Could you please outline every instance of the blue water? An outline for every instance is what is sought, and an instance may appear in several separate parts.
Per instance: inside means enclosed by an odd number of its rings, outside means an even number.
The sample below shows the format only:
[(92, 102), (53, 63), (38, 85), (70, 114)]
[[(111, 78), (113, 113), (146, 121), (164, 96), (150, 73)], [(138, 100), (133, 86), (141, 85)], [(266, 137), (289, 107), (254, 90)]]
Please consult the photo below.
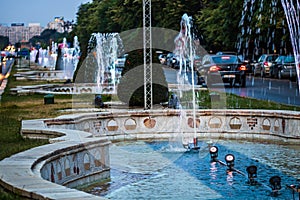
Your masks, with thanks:
[[(240, 199), (285, 199), (289, 200), (293, 199), (292, 193), (285, 185), (297, 184), (297, 178), (300, 178), (300, 148), (295, 145), (281, 145), (262, 143), (255, 143), (243, 141), (219, 141), (215, 144), (219, 149), (219, 160), (225, 162), (225, 155), (231, 152), (235, 157), (235, 168), (242, 173), (228, 172), (227, 167), (217, 162), (212, 162), (209, 153), (206, 142), (200, 143), (202, 147), (198, 153), (187, 152), (177, 143), (166, 141), (161, 141), (147, 142), (139, 141), (137, 142), (123, 142), (115, 144), (110, 148), (111, 168), (111, 179), (105, 182), (95, 184), (90, 187), (85, 189), (85, 191), (110, 199), (227, 199), (231, 200)], [(272, 193), (269, 184), (269, 179), (276, 175), (280, 176), (282, 188), (276, 197)], [(256, 181), (259, 183), (255, 185), (249, 185), (247, 177), (246, 168), (251, 165), (256, 165), (258, 169)], [(295, 199), (298, 199), (298, 195), (295, 195)]]

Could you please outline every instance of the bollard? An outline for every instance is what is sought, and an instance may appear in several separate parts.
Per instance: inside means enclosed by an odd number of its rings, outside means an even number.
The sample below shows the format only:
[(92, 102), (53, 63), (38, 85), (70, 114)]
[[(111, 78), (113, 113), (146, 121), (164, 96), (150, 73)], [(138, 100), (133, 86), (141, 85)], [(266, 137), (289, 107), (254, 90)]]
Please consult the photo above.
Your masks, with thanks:
[(96, 94), (98, 95), (95, 95), (94, 104), (96, 108), (103, 108), (104, 106), (103, 99), (102, 101), (102, 96), (100, 94)]
[(48, 94), (44, 96), (44, 104), (54, 104), (54, 95), (52, 94)]
[(220, 94), (213, 92), (209, 94), (211, 101), (215, 101), (213, 102), (217, 101), (220, 101)]

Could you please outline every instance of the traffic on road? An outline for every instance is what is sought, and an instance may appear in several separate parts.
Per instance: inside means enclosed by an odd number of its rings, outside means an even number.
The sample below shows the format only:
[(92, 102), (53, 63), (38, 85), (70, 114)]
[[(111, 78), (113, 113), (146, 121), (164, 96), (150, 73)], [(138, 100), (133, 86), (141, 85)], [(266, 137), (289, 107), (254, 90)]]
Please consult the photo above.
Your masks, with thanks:
[[(233, 77), (228, 79), (238, 84), (232, 84), (232, 82), (225, 80), (224, 82), (224, 73), (216, 71), (214, 73), (219, 73), (221, 82), (214, 84), (207, 84), (207, 79), (198, 78), (205, 74), (204, 72), (199, 73), (199, 70), (203, 70), (205, 62), (205, 56), (201, 61), (196, 68), (194, 75), (195, 80), (199, 80), (195, 84), (213, 91), (223, 91), (241, 96), (276, 102), (291, 105), (300, 106), (300, 100), (297, 77), (295, 59), (293, 55), (274, 55), (264, 54), (258, 60), (253, 62), (245, 61), (236, 62), (237, 66), (243, 66), (243, 73), (245, 73), (245, 77)], [(178, 68), (166, 63), (177, 63), (172, 60), (177, 59), (170, 56), (159, 56), (160, 60), (163, 61), (165, 75), (168, 83), (175, 84), (177, 83), (176, 77), (177, 77)], [(210, 67), (206, 67), (208, 70), (212, 67), (216, 68), (217, 67), (210, 62)], [(218, 55), (221, 60), (222, 56), (227, 58), (230, 55)], [(189, 79), (191, 79), (191, 71), (187, 72)], [(211, 57), (217, 56), (216, 54), (207, 56)], [(234, 78), (238, 78), (235, 81)]]

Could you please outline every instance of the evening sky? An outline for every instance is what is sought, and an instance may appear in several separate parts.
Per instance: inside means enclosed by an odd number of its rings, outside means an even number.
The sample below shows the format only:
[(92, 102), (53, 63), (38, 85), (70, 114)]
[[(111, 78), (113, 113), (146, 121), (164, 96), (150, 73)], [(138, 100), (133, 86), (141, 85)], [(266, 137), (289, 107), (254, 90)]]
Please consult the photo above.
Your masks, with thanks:
[(12, 23), (24, 23), (26, 27), (30, 23), (40, 23), (42, 27), (46, 27), (48, 23), (54, 20), (54, 17), (59, 17), (63, 16), (66, 21), (72, 21), (72, 20), (76, 21), (76, 14), (80, 5), (88, 2), (92, 2), (92, 0), (0, 0), (0, 24), (10, 25)]

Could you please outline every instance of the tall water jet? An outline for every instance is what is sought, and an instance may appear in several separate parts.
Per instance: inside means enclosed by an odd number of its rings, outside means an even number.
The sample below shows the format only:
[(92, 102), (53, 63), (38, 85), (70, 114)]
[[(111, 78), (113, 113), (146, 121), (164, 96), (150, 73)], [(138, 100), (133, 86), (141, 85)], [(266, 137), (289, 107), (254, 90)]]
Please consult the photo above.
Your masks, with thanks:
[(74, 36), (73, 47), (73, 66), (74, 64), (73, 74), (74, 74), (78, 66), (78, 63), (80, 58), (81, 52), (79, 44), (78, 37), (76, 36)]
[(300, 63), (300, 2), (297, 0), (298, 1), (288, 0), (281, 0), (282, 6), (283, 6), (287, 21), (289, 30), (290, 32), (290, 36), (294, 54), (295, 58), (296, 70), (297, 71), (298, 89), (300, 90)]
[[(196, 116), (195, 112), (196, 106), (195, 89), (194, 84), (195, 86), (194, 75), (194, 67), (195, 47), (194, 43), (195, 39), (192, 32), (193, 21), (191, 17), (186, 14), (185, 13), (182, 17), (180, 24), (181, 28), (178, 36), (174, 39), (175, 44), (175, 48), (174, 53), (178, 60), (179, 58), (179, 70), (177, 74), (177, 80), (180, 98), (182, 97), (182, 91), (191, 89), (192, 93), (192, 102), (193, 116), (192, 125), (194, 133), (193, 139), (192, 146), (187, 146), (189, 148), (198, 149), (196, 130), (197, 124)], [(191, 73), (191, 83), (189, 82), (188, 77), (188, 73), (189, 69)], [(183, 145), (186, 146), (188, 144)]]
[[(117, 73), (120, 73), (116, 69), (115, 62), (118, 58), (123, 52), (122, 41), (118, 33), (93, 33), (89, 42), (89, 46), (96, 46), (93, 51), (93, 55), (94, 55), (96, 59), (97, 68), (95, 71), (95, 76), (96, 80), (95, 81), (97, 85), (97, 93), (103, 93), (103, 86), (111, 85), (113, 91), (108, 91), (111, 93), (116, 93), (116, 85), (118, 81), (116, 78)], [(93, 48), (89, 47), (87, 48)]]

